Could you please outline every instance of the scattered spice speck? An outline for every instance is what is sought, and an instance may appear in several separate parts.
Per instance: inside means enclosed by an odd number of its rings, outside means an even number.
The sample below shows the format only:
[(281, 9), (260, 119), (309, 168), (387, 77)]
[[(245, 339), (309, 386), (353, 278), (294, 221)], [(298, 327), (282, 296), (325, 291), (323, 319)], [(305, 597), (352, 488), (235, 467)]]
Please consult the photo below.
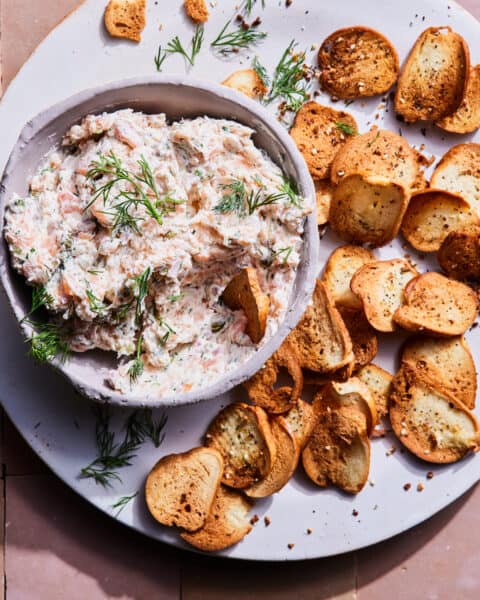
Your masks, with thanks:
[(311, 535), (313, 532), (314, 531), (310, 528), (309, 527), (306, 531), (307, 535)]
[(288, 543), (287, 547), (288, 547), (289, 550), (292, 550), (295, 546), (295, 544), (293, 543)]
[(250, 520), (250, 524), (253, 525), (254, 525), (259, 521), (259, 517), (256, 513)]
[(417, 491), (420, 492), (422, 492), (424, 489), (424, 485), (422, 483), (418, 483), (417, 487)]
[(354, 509), (352, 511), (352, 515), (354, 516), (358, 516), (359, 514), (358, 510)]
[(403, 487), (404, 490), (406, 491), (410, 490), (411, 486), (411, 483), (405, 483)]
[(427, 471), (426, 478), (429, 480), (433, 478), (434, 477), (434, 473), (431, 471), (429, 471), (428, 473)]
[(268, 527), (271, 523), (270, 517), (266, 516), (265, 515), (264, 520), (265, 527)]

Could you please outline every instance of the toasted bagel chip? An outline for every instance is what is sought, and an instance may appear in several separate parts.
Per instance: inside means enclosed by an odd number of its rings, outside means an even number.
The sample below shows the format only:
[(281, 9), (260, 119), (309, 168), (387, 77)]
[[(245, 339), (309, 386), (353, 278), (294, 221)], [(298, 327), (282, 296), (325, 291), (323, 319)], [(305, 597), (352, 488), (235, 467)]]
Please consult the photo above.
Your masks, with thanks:
[(343, 306), (348, 308), (361, 309), (363, 304), (358, 297), (351, 291), (350, 286), (351, 280), (353, 276), (363, 265), (376, 260), (374, 254), (370, 251), (359, 246), (345, 245), (335, 249), (330, 256), (326, 264), (322, 279), (331, 294), (334, 301), (337, 307)]
[(333, 402), (339, 406), (346, 407), (356, 406), (365, 415), (367, 427), (367, 435), (371, 434), (378, 421), (378, 415), (376, 409), (374, 398), (368, 386), (357, 377), (352, 377), (344, 382), (330, 382), (319, 391), (314, 399), (313, 406), (315, 410), (318, 410), (318, 405), (326, 401)]
[(339, 150), (335, 156), (331, 169), (331, 179), (333, 183), (337, 184), (348, 176), (362, 174), (365, 178), (372, 177), (382, 177), (389, 181), (404, 186), (408, 191), (417, 184), (422, 160), (419, 155), (410, 145), (406, 139), (393, 132), (386, 130), (373, 129), (367, 133), (351, 137)]
[(464, 96), (460, 105), (455, 112), (439, 120), (435, 124), (441, 128), (452, 133), (464, 134), (476, 131), (480, 126), (480, 65), (476, 65), (470, 69), (464, 94)]
[[(303, 374), (294, 349), (288, 339), (282, 345), (257, 373), (244, 384), (251, 401), (271, 414), (280, 414), (286, 412), (295, 406), (301, 394), (303, 387)], [(275, 387), (282, 369), (286, 370), (291, 378), (293, 384), (280, 387)]]
[(475, 407), (477, 384), (477, 375), (474, 361), (466, 340), (461, 336), (449, 338), (444, 338), (421, 336), (415, 336), (407, 340), (403, 348), (401, 361), (408, 364), (419, 374), (424, 373), (429, 380), (433, 381), (463, 403), (467, 408), (471, 409)]
[(446, 191), (429, 189), (425, 191), (414, 194), (411, 198), (402, 223), (402, 233), (406, 240), (416, 249), (425, 252), (431, 252), (438, 251), (443, 241), (450, 232), (470, 226), (480, 224), (480, 217), (461, 196)]
[(293, 347), (303, 369), (307, 369), (320, 374), (332, 373), (351, 363), (354, 357), (350, 337), (341, 317), (334, 305), (333, 301), (327, 289), (321, 281), (317, 280), (312, 300), (300, 322), (287, 338)]
[(335, 97), (345, 99), (371, 96), (386, 93), (395, 82), (398, 76), (399, 68), (399, 61), (397, 53), (390, 41), (380, 33), (372, 29), (361, 26), (357, 26), (338, 30), (333, 33), (322, 43), (318, 55), (318, 63), (321, 70), (320, 80), (322, 87)]
[(378, 349), (378, 343), (377, 336), (375, 331), (368, 321), (364, 313), (363, 309), (352, 309), (340, 306), (338, 309), (347, 328), (352, 342), (353, 351), (355, 359), (354, 358), (353, 372), (355, 373), (364, 366), (369, 364), (376, 356)]
[(316, 400), (318, 415), (318, 421), (308, 442), (302, 453), (302, 461), (306, 474), (317, 486), (326, 487), (330, 484), (334, 485), (346, 492), (355, 494), (361, 491), (367, 481), (370, 465), (370, 443), (367, 432), (367, 422), (365, 414), (357, 405), (343, 406), (336, 399), (328, 397), (318, 402)]
[(188, 16), (196, 23), (204, 23), (208, 20), (209, 14), (208, 8), (205, 0), (184, 0), (184, 4), (185, 10)]
[(146, 501), (149, 511), (156, 520), (165, 526), (177, 526), (189, 531), (196, 531), (204, 525), (209, 514), (222, 478), (224, 463), (221, 455), (217, 450), (209, 448), (195, 448), (185, 453), (168, 455), (159, 460), (152, 469), (147, 477), (145, 489)]
[(123, 38), (136, 42), (140, 42), (142, 32), (145, 27), (146, 21), (146, 0), (111, 0), (105, 9), (104, 20), (105, 26), (109, 34), (114, 37)]
[(280, 419), (273, 417), (270, 422), (272, 433), (275, 440), (276, 448), (276, 454), (270, 470), (266, 477), (252, 486), (243, 490), (246, 495), (253, 498), (263, 498), (278, 492), (287, 484), (294, 472), (298, 463), (299, 450), (294, 436), (288, 428), (284, 425)]
[(348, 242), (367, 243), (375, 247), (383, 246), (393, 239), (399, 231), (403, 217), (408, 206), (409, 194), (403, 186), (380, 177), (364, 177), (360, 175), (351, 175), (346, 177), (335, 187), (329, 214), (329, 222), (331, 227), (341, 239)]
[(313, 178), (321, 180), (330, 177), (330, 168), (335, 155), (341, 145), (345, 144), (349, 137), (357, 135), (357, 125), (355, 119), (347, 113), (342, 111), (337, 111), (329, 107), (321, 105), (313, 101), (309, 101), (304, 104), (297, 113), (290, 134), (303, 156)]
[(356, 375), (361, 381), (367, 385), (373, 397), (377, 413), (378, 421), (388, 413), (388, 408), (389, 398), (393, 376), (385, 370), (374, 364), (370, 364), (363, 367)]
[(234, 403), (224, 408), (214, 419), (210, 425), (206, 434), (206, 445), (217, 450), (222, 455), (224, 462), (224, 469), (222, 483), (232, 488), (246, 488), (261, 480), (268, 474), (275, 459), (276, 449), (275, 443), (266, 413), (259, 407), (241, 403)]
[(241, 541), (252, 529), (248, 514), (253, 504), (239, 492), (220, 486), (218, 490), (211, 510), (203, 527), (194, 533), (182, 532), (181, 537), (192, 546), (203, 551), (211, 552), (225, 549)]
[(406, 122), (414, 122), (420, 120), (438, 120), (455, 112), (458, 108), (463, 99), (470, 66), (469, 49), (464, 39), (449, 27), (433, 27), (427, 29), (420, 35), (412, 49), (401, 71), (395, 97), (395, 111), (402, 115)]
[(369, 322), (376, 330), (384, 332), (391, 332), (395, 330), (393, 316), (403, 301), (404, 289), (408, 282), (419, 274), (408, 261), (401, 259), (394, 259), (387, 261), (378, 261), (364, 265), (353, 277), (351, 283), (351, 289), (361, 299), (366, 317)]
[(317, 225), (321, 226), (328, 222), (329, 213), (333, 190), (332, 185), (329, 180), (314, 180), (316, 196), (316, 207)]
[(460, 195), (465, 200), (480, 214), (480, 144), (476, 143), (459, 144), (451, 148), (443, 157), (433, 172), (430, 183), (432, 188), (445, 190)]
[(422, 331), (441, 336), (452, 336), (461, 335), (467, 331), (476, 319), (478, 310), (476, 297), (471, 288), (460, 282), (450, 279), (436, 272), (428, 272), (414, 278), (407, 285), (404, 291), (404, 302), (396, 311), (393, 317), (395, 323), (411, 331)]
[(251, 98), (258, 98), (263, 96), (268, 91), (263, 81), (255, 70), (250, 68), (236, 71), (227, 77), (222, 83), (223, 85), (236, 90)]
[(229, 307), (234, 310), (243, 309), (246, 315), (248, 321), (246, 331), (253, 342), (257, 344), (261, 341), (265, 333), (270, 303), (269, 297), (262, 291), (256, 269), (252, 268), (245, 268), (229, 282), (222, 295), (223, 302)]
[(355, 359), (352, 351), (352, 359), (348, 364), (332, 372), (321, 374), (307, 369), (303, 369), (304, 383), (305, 385), (323, 386), (330, 382), (346, 382), (353, 374), (353, 370)]
[(295, 439), (299, 455), (305, 446), (317, 422), (317, 413), (311, 404), (301, 399), (299, 399), (294, 407), (289, 410), (285, 415), (278, 417), (279, 421), (288, 429)]
[(438, 261), (441, 267), (449, 277), (460, 280), (466, 280), (471, 279), (476, 280), (480, 279), (480, 227), (472, 227), (465, 231), (457, 231), (449, 233), (442, 243), (437, 256)]
[(425, 461), (436, 463), (450, 463), (462, 459), (469, 451), (477, 451), (480, 437), (479, 426), (475, 417), (459, 400), (428, 379), (424, 374), (417, 373), (414, 368), (404, 363), (392, 383), (389, 414), (393, 430), (401, 442), (414, 454)]

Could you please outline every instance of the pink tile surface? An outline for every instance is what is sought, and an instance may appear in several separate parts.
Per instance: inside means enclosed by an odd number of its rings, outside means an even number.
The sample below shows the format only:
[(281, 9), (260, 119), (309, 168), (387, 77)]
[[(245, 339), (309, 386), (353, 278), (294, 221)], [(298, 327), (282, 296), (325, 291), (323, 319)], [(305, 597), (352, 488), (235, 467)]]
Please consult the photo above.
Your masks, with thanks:
[(7, 596), (9, 600), (54, 600), (147, 599), (170, 600), (178, 598), (180, 586), (179, 553), (163, 545), (149, 540), (106, 517), (77, 496), (55, 477), (48, 475), (12, 476), (7, 478), (6, 523), (6, 544), (5, 563), (7, 583)]
[[(332, 559), (279, 565), (242, 563), (215, 560), (179, 552), (146, 539), (107, 518), (83, 501), (56, 479), (26, 445), (6, 418), (0, 432), (0, 457), (3, 465), (0, 492), (0, 599), (4, 592), (3, 577), (6, 572), (7, 599), (19, 600), (173, 599), (192, 600), (320, 599), (401, 600), (467, 600), (480, 598), (480, 552), (476, 538), (480, 525), (480, 486), (426, 523), (394, 539), (360, 552)], [(79, 0), (0, 0), (1, 53), (4, 85), (8, 83), (38, 43), (71, 9), (80, 4)], [(480, 0), (461, 0), (464, 6), (480, 19)]]

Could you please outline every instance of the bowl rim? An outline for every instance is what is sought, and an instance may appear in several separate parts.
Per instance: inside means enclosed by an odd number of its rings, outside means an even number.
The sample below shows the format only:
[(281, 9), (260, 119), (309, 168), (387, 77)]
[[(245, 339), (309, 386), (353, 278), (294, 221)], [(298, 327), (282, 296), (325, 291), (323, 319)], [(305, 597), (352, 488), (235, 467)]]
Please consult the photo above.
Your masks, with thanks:
[[(175, 86), (200, 90), (239, 106), (261, 121), (276, 139), (291, 161), (302, 195), (310, 200), (312, 211), (305, 219), (303, 242), (308, 251), (303, 257), (304, 277), (283, 319), (270, 339), (237, 368), (223, 376), (212, 384), (186, 392), (179, 392), (165, 396), (135, 393), (122, 393), (103, 384), (103, 389), (68, 371), (68, 362), (62, 362), (58, 357), (48, 363), (56, 371), (68, 379), (75, 389), (93, 401), (127, 407), (150, 408), (180, 406), (198, 403), (227, 393), (253, 375), (280, 346), (289, 333), (297, 324), (311, 299), (318, 272), (319, 238), (316, 220), (315, 189), (305, 161), (288, 132), (260, 103), (235, 90), (219, 84), (178, 75), (162, 75), (158, 76), (138, 77), (113, 81), (103, 85), (85, 89), (43, 110), (24, 125), (11, 152), (0, 182), (0, 207), (6, 204), (6, 187), (11, 174), (22, 158), (23, 150), (28, 143), (48, 125), (78, 106), (100, 94), (148, 86), (158, 87)], [(6, 247), (5, 260), (0, 260), (0, 281), (9, 305), (24, 336), (29, 337), (34, 330), (26, 321), (21, 322), (25, 315), (20, 309), (12, 282), (13, 271), (10, 265), (10, 253)], [(89, 112), (97, 113), (120, 109), (103, 104)], [(2, 219), (2, 243), (7, 246), (3, 234), (5, 223)]]

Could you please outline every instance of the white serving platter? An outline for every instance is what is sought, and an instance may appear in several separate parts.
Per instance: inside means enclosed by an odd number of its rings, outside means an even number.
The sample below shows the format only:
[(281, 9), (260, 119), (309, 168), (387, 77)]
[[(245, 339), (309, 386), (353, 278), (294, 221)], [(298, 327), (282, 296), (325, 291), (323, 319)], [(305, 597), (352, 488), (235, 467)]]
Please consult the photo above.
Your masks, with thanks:
[[(331, 489), (321, 490), (310, 484), (301, 472), (276, 496), (258, 503), (253, 511), (261, 518), (252, 532), (243, 542), (221, 554), (232, 558), (262, 560), (294, 560), (323, 557), (364, 547), (395, 535), (432, 516), (470, 488), (480, 477), (480, 457), (473, 456), (451, 466), (436, 467), (422, 462), (401, 451), (399, 442), (390, 436), (372, 441), (372, 462), (369, 485), (355, 498)], [(164, 443), (157, 449), (147, 441), (129, 466), (120, 471), (122, 480), (106, 490), (89, 480), (79, 478), (79, 471), (95, 457), (95, 420), (90, 402), (78, 396), (62, 378), (47, 367), (36, 365), (25, 356), (26, 348), (3, 294), (0, 298), (0, 398), (8, 415), (34, 450), (67, 485), (111, 517), (118, 512), (111, 507), (121, 497), (141, 491), (116, 518), (151, 537), (179, 547), (186, 547), (175, 532), (159, 526), (146, 512), (142, 488), (147, 471), (163, 454), (182, 451), (199, 444), (206, 427), (220, 406), (244, 395), (241, 389), (198, 405), (165, 410), (168, 418)], [(140, 45), (108, 39), (102, 28), (103, 1), (87, 0), (52, 32), (29, 59), (10, 86), (0, 104), (0, 166), (2, 171), (22, 126), (39, 111), (81, 90), (116, 80), (155, 73), (154, 57), (160, 43), (164, 45), (176, 34), (187, 43), (194, 29), (183, 13), (181, 0), (165, 0), (160, 3), (148, 2), (148, 24)], [(316, 51), (312, 47), (338, 28), (361, 24), (380, 30), (394, 43), (402, 61), (419, 33), (429, 26), (449, 25), (464, 36), (470, 45), (473, 64), (480, 62), (480, 23), (455, 3), (445, 0), (345, 0), (333, 3), (310, 0), (295, 0), (287, 10), (284, 0), (267, 0), (264, 11), (259, 0), (252, 14), (262, 16), (262, 29), (270, 34), (256, 50), (239, 54), (228, 60), (215, 57), (208, 46), (229, 18), (236, 14), (236, 2), (224, 0), (214, 7), (205, 29), (205, 44), (193, 69), (186, 69), (182, 58), (174, 55), (164, 62), (164, 73), (181, 73), (219, 82), (240, 66), (248, 66), (256, 53), (271, 72), (290, 40), (294, 39), (312, 61)], [(362, 132), (374, 123), (405, 135), (412, 144), (439, 158), (449, 147), (462, 141), (480, 141), (480, 135), (458, 136), (446, 134), (428, 125), (407, 126), (397, 121), (389, 103), (389, 111), (379, 110), (380, 97), (362, 102), (357, 100), (347, 108), (355, 117)], [(375, 362), (394, 372), (402, 335), (380, 337), (380, 352)], [(379, 258), (403, 256), (406, 252), (401, 239), (375, 252)], [(319, 269), (338, 241), (328, 233), (322, 240)], [(118, 408), (112, 410), (112, 425), (119, 431), (129, 412)], [(480, 338), (477, 328), (466, 335), (475, 357), (480, 353)], [(434, 259), (429, 263), (409, 250), (421, 269), (435, 268)], [(329, 97), (323, 94), (317, 100), (330, 105)], [(425, 485), (422, 493), (415, 491), (418, 481)], [(262, 517), (268, 515), (271, 525), (265, 528)], [(426, 480), (427, 471), (435, 472), (432, 480)], [(413, 487), (406, 493), (403, 487), (408, 481)], [(343, 101), (331, 106), (344, 109)]]

